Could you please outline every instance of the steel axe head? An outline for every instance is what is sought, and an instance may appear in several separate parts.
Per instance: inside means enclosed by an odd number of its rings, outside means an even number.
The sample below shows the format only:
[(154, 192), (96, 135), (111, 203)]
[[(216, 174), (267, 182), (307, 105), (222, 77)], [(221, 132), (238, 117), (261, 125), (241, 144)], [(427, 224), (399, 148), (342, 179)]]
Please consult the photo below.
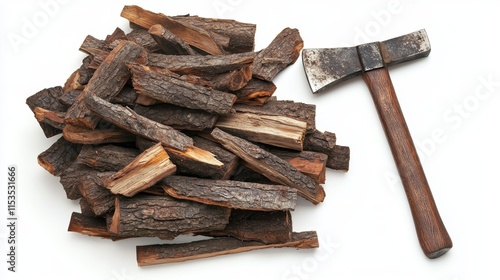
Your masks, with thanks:
[(428, 56), (431, 49), (429, 40), (424, 29), (418, 31), (391, 39), (379, 42), (374, 42), (353, 47), (341, 48), (327, 48), (305, 49), (302, 52), (303, 64), (308, 81), (313, 93), (319, 92), (333, 85), (358, 75), (364, 72)]

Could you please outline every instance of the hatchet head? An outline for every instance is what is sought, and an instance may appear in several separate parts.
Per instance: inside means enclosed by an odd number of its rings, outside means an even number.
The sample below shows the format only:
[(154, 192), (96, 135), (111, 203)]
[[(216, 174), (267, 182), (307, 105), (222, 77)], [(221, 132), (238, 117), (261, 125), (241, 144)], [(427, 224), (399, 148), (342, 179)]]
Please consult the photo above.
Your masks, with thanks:
[(353, 47), (341, 48), (327, 48), (305, 49), (302, 52), (303, 64), (308, 81), (313, 93), (319, 92), (331, 86), (358, 75), (364, 72), (428, 56), (431, 50), (430, 43), (427, 36), (426, 31), (423, 29), (412, 33), (384, 41), (368, 43)]

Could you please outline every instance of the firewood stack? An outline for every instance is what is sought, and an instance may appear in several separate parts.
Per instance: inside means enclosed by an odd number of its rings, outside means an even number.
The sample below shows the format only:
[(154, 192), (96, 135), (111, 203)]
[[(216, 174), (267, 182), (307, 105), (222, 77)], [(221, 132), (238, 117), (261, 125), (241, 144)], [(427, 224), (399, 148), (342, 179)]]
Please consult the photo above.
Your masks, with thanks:
[(127, 34), (118, 28), (103, 41), (88, 35), (79, 49), (88, 55), (62, 86), (44, 89), (28, 98), (26, 102), (33, 112), (46, 137), (63, 134), (51, 147), (38, 156), (38, 163), (53, 175), (59, 177), (68, 199), (80, 201), (81, 213), (72, 213), (68, 231), (117, 240), (134, 237), (157, 237), (163, 240), (171, 240), (180, 235), (191, 234), (207, 236), (211, 238), (184, 244), (165, 244), (137, 247), (137, 259), (139, 266), (182, 261), (272, 247), (314, 248), (319, 246), (316, 231), (293, 233), (291, 215), (300, 196), (316, 205), (324, 200), (325, 167), (347, 171), (349, 163), (349, 147), (336, 145), (335, 133), (315, 130), (315, 105), (277, 100), (272, 96), (276, 89), (272, 81), (279, 72), (296, 61), (304, 44), (297, 29), (285, 28), (264, 50), (254, 51), (255, 25), (232, 20), (204, 18), (196, 16), (168, 16), (148, 11), (136, 6), (125, 6), (121, 15), (129, 21), (132, 31)]

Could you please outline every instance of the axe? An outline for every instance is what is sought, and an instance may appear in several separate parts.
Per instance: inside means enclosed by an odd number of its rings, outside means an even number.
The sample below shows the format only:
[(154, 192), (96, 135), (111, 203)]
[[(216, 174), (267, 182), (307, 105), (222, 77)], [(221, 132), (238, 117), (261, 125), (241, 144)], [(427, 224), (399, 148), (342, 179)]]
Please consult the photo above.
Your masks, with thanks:
[(388, 141), (407, 196), (420, 245), (426, 256), (431, 259), (436, 258), (446, 253), (452, 246), (452, 241), (441, 219), (401, 109), (386, 66), (388, 66), (428, 56), (431, 50), (430, 44), (426, 33), (423, 29), (412, 33), (384, 41), (368, 43), (353, 47), (339, 48), (304, 49), (302, 53), (304, 69), (313, 93), (319, 92), (330, 86), (361, 74), (371, 94)]

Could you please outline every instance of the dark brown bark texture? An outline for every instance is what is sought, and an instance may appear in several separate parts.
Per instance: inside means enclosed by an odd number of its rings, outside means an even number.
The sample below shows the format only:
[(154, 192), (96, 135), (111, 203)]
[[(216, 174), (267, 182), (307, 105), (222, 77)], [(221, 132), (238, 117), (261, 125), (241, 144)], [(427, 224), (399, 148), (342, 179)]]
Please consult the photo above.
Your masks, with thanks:
[(226, 180), (222, 180), (202, 179), (193, 177), (177, 176), (170, 176), (163, 179), (161, 183), (165, 185), (164, 190), (170, 195), (177, 198), (191, 200), (206, 204), (239, 209), (264, 211), (283, 210), (293, 210), (296, 204), (297, 194), (297, 190), (281, 185), (272, 185)]
[(45, 151), (40, 154), (37, 159), (39, 164), (50, 173), (55, 176), (60, 176), (64, 171), (67, 168), (75, 161), (79, 154), (82, 146), (78, 144), (71, 143), (67, 141), (61, 136), (58, 140)]
[(151, 265), (165, 263), (179, 262), (209, 257), (250, 251), (259, 249), (291, 247), (298, 248), (315, 248), (319, 247), (318, 239), (316, 232), (310, 231), (308, 232), (293, 233), (291, 241), (281, 243), (267, 244), (256, 241), (243, 241), (230, 237), (221, 237), (188, 243), (178, 244), (150, 245), (137, 247), (137, 258), (139, 266)]
[(151, 237), (156, 236), (165, 239), (173, 239), (176, 235), (198, 232), (223, 229), (229, 221), (230, 210), (226, 208), (201, 204), (196, 202), (175, 199), (168, 196), (141, 195), (130, 198), (118, 197), (115, 203), (115, 211), (110, 229), (111, 232), (122, 236), (128, 236), (133, 237), (138, 236)]
[(269, 212), (242, 210), (232, 210), (229, 223), (224, 230), (207, 232), (201, 235), (216, 237), (230, 236), (240, 240), (259, 241), (266, 244), (277, 243), (283, 243), (292, 240), (292, 219), (290, 211), (275, 211)]
[(141, 95), (145, 95), (163, 102), (192, 109), (197, 109), (206, 111), (210, 113), (219, 114), (228, 114), (231, 110), (232, 106), (237, 97), (232, 94), (207, 88), (182, 80), (175, 75), (156, 72), (146, 67), (138, 65), (131, 65), (130, 67), (133, 74), (132, 78), (135, 88)]
[[(67, 108), (66, 106), (58, 102), (59, 98), (64, 94), (61, 86), (55, 86), (57, 87), (47, 88), (42, 90), (32, 95), (26, 99), (26, 103), (33, 112), (37, 107), (41, 108), (55, 112), (66, 112)], [(61, 128), (55, 127), (49, 123), (42, 121), (39, 124), (45, 136), (48, 138), (61, 133)]]
[[(85, 88), (83, 92), (69, 109), (66, 118), (66, 122), (76, 125), (85, 126), (91, 128), (95, 128), (100, 119), (89, 110), (86, 105), (84, 99), (84, 95), (91, 94), (108, 101), (117, 96), (130, 78), (130, 73), (125, 63), (130, 62), (140, 62), (144, 63), (146, 58), (146, 50), (140, 46), (130, 41), (126, 41), (119, 44), (106, 58), (96, 71)], [(113, 80), (113, 83), (108, 82)]]
[(210, 134), (227, 149), (236, 154), (246, 162), (250, 168), (260, 173), (272, 181), (281, 184), (298, 189), (298, 194), (316, 204), (324, 200), (323, 194), (318, 197), (320, 186), (313, 179), (303, 174), (284, 160), (241, 138), (231, 135), (217, 128)]

